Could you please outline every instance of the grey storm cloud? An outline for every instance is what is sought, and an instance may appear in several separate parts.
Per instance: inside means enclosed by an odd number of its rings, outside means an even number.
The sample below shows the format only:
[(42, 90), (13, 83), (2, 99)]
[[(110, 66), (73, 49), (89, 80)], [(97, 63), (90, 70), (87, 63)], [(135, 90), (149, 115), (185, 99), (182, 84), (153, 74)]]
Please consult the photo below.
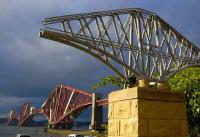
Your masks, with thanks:
[[(166, 1), (158, 0), (58, 0), (5, 0), (0, 2), (0, 83), (0, 116), (8, 112), (10, 108), (19, 106), (22, 101), (29, 100), (32, 102), (34, 106), (40, 106), (43, 100), (48, 97), (50, 93), (57, 84), (67, 84), (83, 90), (90, 90), (91, 85), (100, 80), (101, 77), (114, 73), (99, 62), (99, 61), (84, 53), (78, 50), (68, 46), (44, 39), (39, 38), (38, 34), (41, 27), (41, 21), (46, 17), (63, 15), (75, 13), (80, 13), (105, 10), (114, 9), (139, 7), (156, 13), (170, 24), (195, 44), (200, 45), (199, 37), (200, 33), (200, 19), (199, 10), (200, 0), (164, 0)], [(106, 93), (112, 89), (106, 88), (101, 90)]]

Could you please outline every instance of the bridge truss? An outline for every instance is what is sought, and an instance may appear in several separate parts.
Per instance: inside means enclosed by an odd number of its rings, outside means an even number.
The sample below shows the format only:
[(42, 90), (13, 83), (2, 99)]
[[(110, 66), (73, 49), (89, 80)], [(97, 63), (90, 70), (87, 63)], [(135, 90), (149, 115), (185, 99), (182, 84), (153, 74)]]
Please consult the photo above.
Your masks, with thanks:
[(27, 125), (31, 125), (33, 117), (37, 114), (41, 114), (42, 112), (42, 110), (41, 109), (37, 109), (34, 107), (28, 102), (23, 102), (21, 106), (18, 114), (18, 125), (23, 126)]
[[(40, 108), (31, 107), (33, 106), (28, 102), (23, 103), (20, 108), (18, 115), (12, 110), (10, 111), (8, 116), (9, 122), (10, 124), (13, 120), (17, 119), (20, 126), (31, 125), (32, 120), (34, 116), (38, 114), (42, 114), (46, 117), (48, 121), (48, 125), (53, 128), (71, 128), (73, 122), (84, 110), (92, 105), (92, 94), (86, 91), (79, 90), (71, 87), (69, 86), (59, 85), (53, 90), (51, 94), (46, 100)], [(103, 106), (108, 104), (108, 100), (106, 99), (96, 100), (97, 107)]]
[(71, 124), (76, 117), (78, 117), (81, 112), (86, 108), (90, 106), (92, 101), (91, 95), (92, 94), (85, 91), (78, 90), (74, 88), (67, 86), (63, 86), (61, 85), (54, 89), (54, 90), (51, 95), (45, 102), (42, 106), (43, 112), (45, 114), (49, 121), (49, 125), (54, 125), (58, 126), (62, 125), (63, 126), (68, 126), (65, 124), (71, 125)]
[(17, 124), (18, 120), (17, 116), (18, 116), (16, 112), (12, 109), (8, 114), (8, 125), (11, 125), (16, 122)]
[(189, 67), (200, 66), (200, 49), (188, 40), (171, 26), (157, 15), (151, 12), (142, 9), (134, 8), (129, 9), (123, 9), (107, 11), (87, 13), (53, 17), (47, 18), (42, 21), (43, 27), (40, 32), (40, 37), (52, 40), (71, 46), (87, 53), (98, 59), (109, 67), (120, 76), (125, 79), (130, 75), (133, 74), (139, 79), (145, 79), (151, 81), (155, 81), (162, 82), (167, 80), (179, 71)]

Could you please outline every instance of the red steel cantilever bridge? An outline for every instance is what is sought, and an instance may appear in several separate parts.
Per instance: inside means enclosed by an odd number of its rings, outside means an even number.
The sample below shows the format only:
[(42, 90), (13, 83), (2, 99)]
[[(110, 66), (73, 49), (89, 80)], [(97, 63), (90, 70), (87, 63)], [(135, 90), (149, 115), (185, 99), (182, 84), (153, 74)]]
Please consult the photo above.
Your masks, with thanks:
[[(10, 111), (8, 118), (10, 122), (9, 122), (10, 124), (12, 120), (17, 119), (20, 126), (24, 126), (27, 122), (29, 125), (31, 121), (35, 114), (42, 114), (47, 118), (49, 126), (51, 127), (58, 128), (60, 127), (65, 128), (71, 128), (73, 122), (75, 118), (77, 118), (84, 110), (92, 105), (93, 97), (92, 99), (92, 94), (86, 91), (76, 89), (69, 86), (65, 86), (61, 85), (56, 87), (41, 107), (41, 108), (37, 109), (31, 106), (31, 104), (27, 102), (22, 104), (22, 105), (18, 114), (18, 118), (15, 117), (17, 117), (13, 110)], [(101, 100), (97, 100), (96, 103), (97, 107), (100, 107), (107, 104), (108, 103), (107, 99), (103, 99)]]

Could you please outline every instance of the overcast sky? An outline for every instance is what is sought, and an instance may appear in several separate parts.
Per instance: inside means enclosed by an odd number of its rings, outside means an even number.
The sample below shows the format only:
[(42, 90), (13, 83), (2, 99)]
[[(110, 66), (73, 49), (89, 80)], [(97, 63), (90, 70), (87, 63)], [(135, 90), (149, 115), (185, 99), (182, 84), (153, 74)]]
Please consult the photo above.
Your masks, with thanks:
[[(95, 11), (107, 10), (125, 8), (142, 8), (156, 13), (174, 27), (191, 41), (197, 45), (200, 45), (200, 1), (198, 0), (147, 0), (1, 0), (0, 3), (0, 117), (7, 115), (7, 112), (12, 108), (17, 108), (24, 101), (30, 101), (34, 106), (39, 107), (56, 85), (61, 84), (70, 85), (79, 89), (91, 91), (90, 86), (98, 81), (104, 76), (113, 74), (108, 68), (92, 57), (76, 49), (55, 42), (40, 38), (38, 35), (39, 31), (42, 26), (41, 22), (44, 18), (52, 16), (57, 16), (69, 14), (90, 12)], [(107, 93), (112, 89), (106, 88), (100, 90)]]

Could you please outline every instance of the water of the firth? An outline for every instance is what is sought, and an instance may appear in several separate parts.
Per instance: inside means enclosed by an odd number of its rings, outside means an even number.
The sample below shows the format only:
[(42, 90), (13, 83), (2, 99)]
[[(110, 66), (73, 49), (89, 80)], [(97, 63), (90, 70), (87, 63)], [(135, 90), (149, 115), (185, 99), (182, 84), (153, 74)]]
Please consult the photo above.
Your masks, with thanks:
[(44, 127), (25, 127), (9, 126), (1, 126), (0, 124), (0, 137), (16, 137), (16, 134), (27, 134), (31, 136), (32, 137), (67, 137), (67, 135), (51, 135), (44, 132)]

